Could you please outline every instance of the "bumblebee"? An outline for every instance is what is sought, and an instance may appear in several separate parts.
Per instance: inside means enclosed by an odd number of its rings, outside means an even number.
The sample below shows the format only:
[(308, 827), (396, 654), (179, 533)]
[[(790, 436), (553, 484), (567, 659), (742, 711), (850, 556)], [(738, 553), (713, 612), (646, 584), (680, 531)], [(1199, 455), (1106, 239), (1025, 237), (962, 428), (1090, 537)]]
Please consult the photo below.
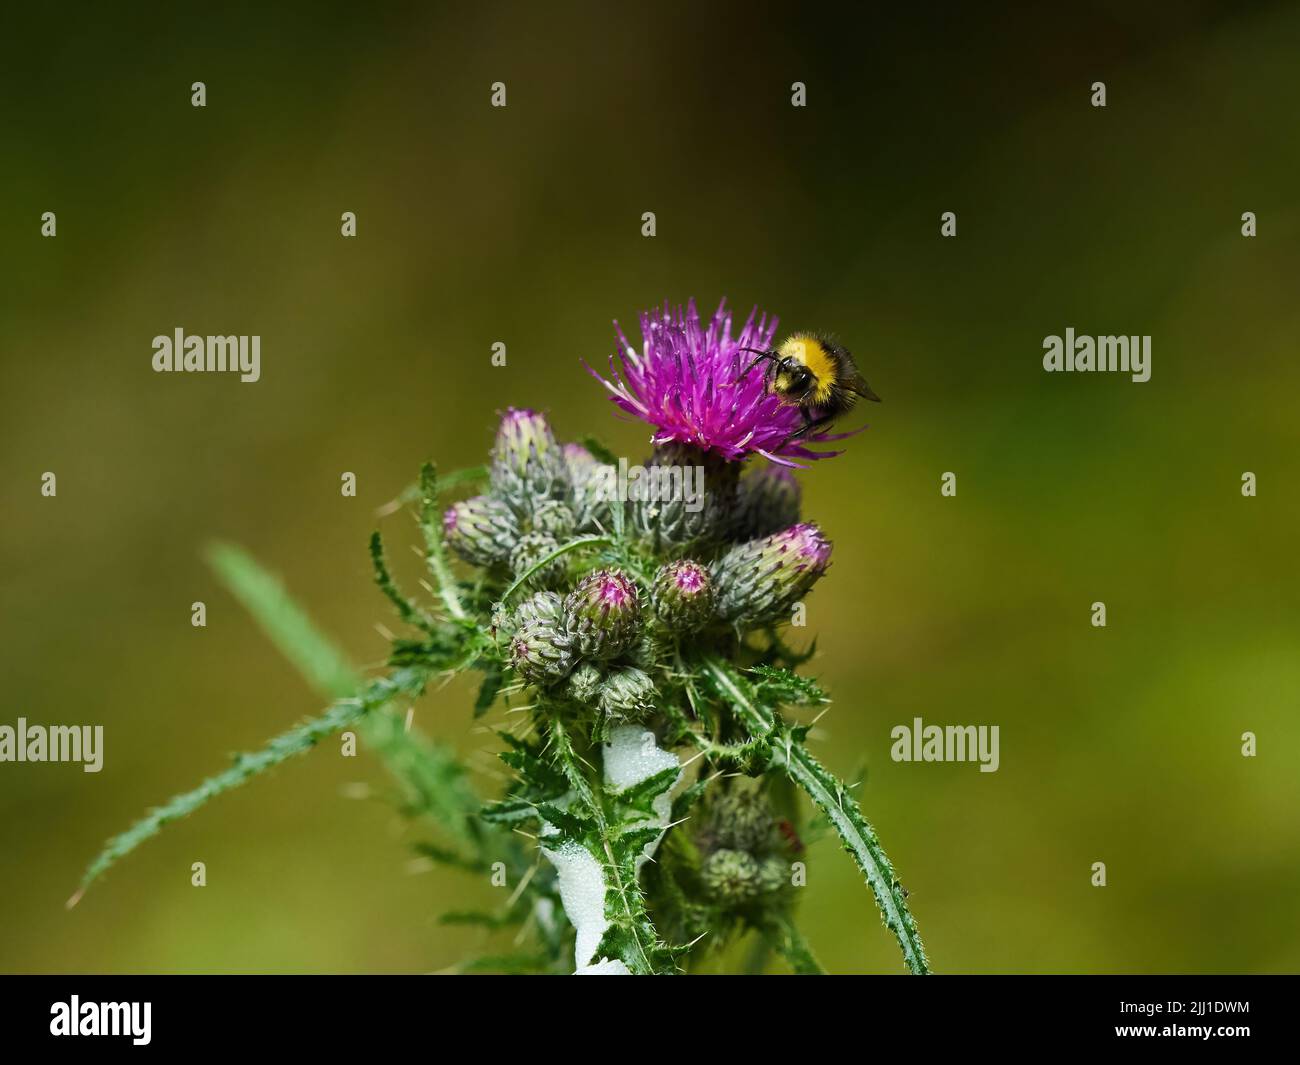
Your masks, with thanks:
[(741, 376), (746, 376), (761, 362), (767, 361), (763, 376), (768, 390), (784, 403), (799, 407), (804, 423), (786, 441), (793, 440), (824, 426), (849, 411), (860, 398), (876, 402), (881, 401), (859, 372), (850, 351), (823, 335), (799, 332), (791, 336), (776, 349), (765, 351), (747, 348), (741, 349), (757, 355)]

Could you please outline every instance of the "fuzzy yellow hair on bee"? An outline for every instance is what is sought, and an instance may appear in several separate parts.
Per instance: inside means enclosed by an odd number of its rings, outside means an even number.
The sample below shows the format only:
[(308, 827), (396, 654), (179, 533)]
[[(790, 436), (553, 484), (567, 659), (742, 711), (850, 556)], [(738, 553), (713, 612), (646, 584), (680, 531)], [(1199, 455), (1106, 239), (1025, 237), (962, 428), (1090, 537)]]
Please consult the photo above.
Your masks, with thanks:
[(765, 362), (764, 379), (769, 392), (785, 403), (799, 407), (804, 423), (789, 439), (795, 439), (824, 426), (850, 410), (860, 398), (879, 402), (879, 398), (861, 375), (850, 352), (825, 334), (796, 333), (772, 350), (744, 349), (757, 356), (745, 370), (746, 375), (761, 362)]

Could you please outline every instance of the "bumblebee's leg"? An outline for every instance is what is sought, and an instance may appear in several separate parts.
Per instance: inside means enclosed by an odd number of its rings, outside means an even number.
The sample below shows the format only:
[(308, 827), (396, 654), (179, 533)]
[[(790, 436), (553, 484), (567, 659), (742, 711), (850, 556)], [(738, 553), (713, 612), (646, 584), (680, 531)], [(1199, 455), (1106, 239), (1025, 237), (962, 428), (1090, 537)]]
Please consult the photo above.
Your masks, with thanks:
[[(745, 369), (738, 380), (742, 379), (747, 376), (758, 363), (766, 359), (774, 363), (776, 358), (775, 354), (771, 352), (765, 352), (759, 354)], [(765, 369), (764, 373), (765, 381), (772, 368), (770, 366)]]
[(826, 425), (832, 420), (833, 415), (824, 415), (817, 418), (811, 418), (807, 410), (800, 409), (804, 419), (804, 424), (783, 442), (787, 444), (806, 435), (814, 430)]

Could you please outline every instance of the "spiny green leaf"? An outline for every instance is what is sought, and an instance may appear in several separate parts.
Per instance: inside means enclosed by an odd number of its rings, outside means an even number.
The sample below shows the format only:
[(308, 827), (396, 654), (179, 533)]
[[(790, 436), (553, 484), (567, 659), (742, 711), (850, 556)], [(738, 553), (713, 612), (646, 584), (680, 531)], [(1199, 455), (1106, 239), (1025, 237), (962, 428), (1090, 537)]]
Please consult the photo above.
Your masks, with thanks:
[(560, 830), (561, 837), (580, 842), (597, 826), (591, 818), (569, 812), (549, 803), (539, 803), (536, 810), (543, 820)]
[(767, 933), (768, 940), (776, 951), (785, 959), (797, 975), (824, 975), (824, 970), (799, 930), (788, 916), (775, 917)]
[(747, 671), (756, 678), (758, 687), (763, 695), (783, 704), (804, 706), (822, 703), (829, 701), (825, 693), (817, 683), (786, 668), (763, 665), (758, 665)]
[(369, 714), (393, 699), (398, 692), (398, 685), (386, 678), (371, 682), (358, 697), (339, 700), (321, 715), (274, 738), (256, 752), (237, 755), (230, 768), (205, 780), (195, 789), (175, 796), (122, 833), (110, 839), (83, 876), (81, 889), (69, 903), (74, 904), (88, 885), (115, 863), (160, 831), (163, 826), (190, 814), (214, 798), (296, 755), (306, 752), (323, 739), (358, 723)]
[(498, 824), (508, 824), (523, 820), (540, 818), (536, 805), (528, 800), (511, 798), (487, 803), (481, 808), (481, 817), (488, 822)]
[(358, 678), (344, 656), (319, 631), (308, 617), (289, 596), (280, 580), (259, 565), (251, 556), (235, 545), (215, 543), (207, 550), (207, 559), (227, 587), (255, 619), (277, 647), (315, 689), (332, 698), (347, 696), (357, 690)]
[(477, 719), (487, 712), (495, 701), (503, 683), (504, 674), (500, 666), (491, 666), (487, 670), (475, 701), (473, 709), (473, 716)]
[(709, 779), (701, 779), (692, 784), (684, 790), (674, 799), (671, 810), (671, 822), (677, 822), (683, 820), (698, 801), (706, 793), (709, 783)]
[(420, 526), (425, 544), (427, 565), (435, 579), (438, 593), (451, 617), (459, 621), (467, 621), (467, 616), (460, 600), (456, 582), (447, 560), (442, 538), (441, 521), (438, 506), (438, 483), (436, 469), (432, 462), (425, 462), (421, 468), (420, 483), (421, 491)]
[(421, 841), (413, 845), (413, 849), (417, 854), (444, 865), (476, 873), (486, 872), (490, 867), (483, 859), (465, 855), (456, 850), (425, 841)]
[(634, 785), (614, 794), (614, 798), (619, 804), (648, 814), (652, 813), (651, 805), (654, 799), (674, 785), (682, 772), (679, 766), (670, 766)]
[(884, 922), (898, 940), (908, 967), (913, 973), (922, 974), (930, 972), (915, 922), (893, 875), (892, 867), (874, 832), (845, 786), (816, 761), (788, 730), (777, 734), (779, 719), (773, 711), (753, 698), (752, 690), (731, 664), (713, 656), (705, 656), (704, 663), (705, 672), (729, 701), (741, 720), (754, 736), (772, 736), (772, 765), (784, 772), (807, 793), (828, 818), (839, 834), (846, 850), (854, 858), (872, 891)]
[(840, 836), (845, 849), (854, 859), (871, 889), (885, 924), (898, 940), (908, 967), (914, 974), (927, 974), (930, 970), (917, 927), (891, 865), (873, 830), (845, 785), (820, 765), (802, 745), (793, 742), (789, 745), (773, 744), (773, 764), (781, 768), (804, 789), (829, 820)]
[(394, 605), (401, 620), (413, 626), (430, 631), (434, 629), (434, 622), (409, 600), (397, 587), (387, 567), (381, 534), (376, 530), (371, 535), (369, 547), (376, 583)]

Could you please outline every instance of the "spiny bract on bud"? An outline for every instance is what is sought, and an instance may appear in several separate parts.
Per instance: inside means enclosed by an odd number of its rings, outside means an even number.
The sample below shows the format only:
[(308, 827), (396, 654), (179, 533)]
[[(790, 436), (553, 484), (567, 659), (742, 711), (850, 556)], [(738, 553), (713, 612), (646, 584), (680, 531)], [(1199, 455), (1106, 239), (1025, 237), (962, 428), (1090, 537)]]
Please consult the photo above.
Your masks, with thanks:
[(718, 902), (727, 906), (741, 905), (756, 899), (765, 892), (759, 861), (745, 851), (721, 849), (708, 856), (701, 869), (701, 879), (707, 892)]
[(567, 693), (572, 700), (585, 707), (593, 705), (598, 697), (600, 687), (604, 678), (603, 671), (595, 663), (584, 661), (576, 666), (568, 678)]
[(573, 513), (568, 505), (557, 500), (541, 500), (533, 510), (531, 522), (533, 531), (542, 532), (552, 536), (558, 541), (568, 539), (575, 531), (575, 521)]
[(732, 514), (740, 464), (686, 444), (674, 443), (660, 444), (635, 481), (629, 476), (628, 493), (639, 497), (632, 500), (630, 511), (633, 529), (656, 552), (678, 552), (710, 545), (723, 538)]
[(829, 565), (831, 545), (814, 523), (802, 523), (767, 537), (734, 546), (710, 567), (717, 594), (717, 614), (723, 620), (742, 626), (753, 626), (783, 619), (824, 573)]
[(633, 666), (619, 666), (611, 670), (601, 683), (598, 695), (599, 707), (607, 718), (631, 721), (639, 721), (653, 711), (656, 691), (652, 679), (642, 670)]
[(658, 666), (661, 658), (668, 648), (663, 634), (647, 627), (643, 627), (641, 634), (635, 639), (623, 656), (626, 661), (649, 673), (653, 672)]
[(719, 849), (738, 850), (756, 854), (765, 853), (781, 845), (781, 837), (767, 797), (760, 789), (746, 786), (738, 780), (734, 786), (719, 795), (710, 803), (698, 841), (706, 852)]
[(747, 541), (763, 537), (796, 524), (800, 520), (801, 504), (801, 488), (793, 473), (786, 467), (769, 464), (746, 473), (740, 480), (731, 530), (731, 537), (738, 541)]
[(582, 444), (570, 443), (563, 446), (563, 454), (567, 464), (571, 483), (570, 505), (578, 532), (589, 533), (611, 529), (612, 519), (608, 467), (601, 463)]
[[(516, 578), (521, 577), (557, 550), (559, 543), (547, 533), (533, 532), (521, 537), (510, 554), (510, 566)], [(542, 589), (554, 588), (562, 585), (567, 575), (566, 561), (563, 555), (551, 560), (530, 575), (525, 583), (528, 587)]]
[(627, 649), (638, 633), (639, 603), (637, 587), (631, 578), (618, 569), (604, 569), (589, 574), (580, 580), (564, 601), (564, 626), (580, 656), (611, 660)]
[(562, 613), (562, 599), (557, 593), (550, 591), (541, 591), (521, 601), (514, 612), (511, 625), (516, 631), (527, 622), (538, 618), (554, 623), (558, 623)]
[(509, 653), (510, 666), (527, 682), (536, 685), (543, 685), (560, 680), (572, 670), (575, 660), (570, 641), (556, 621), (536, 615), (527, 619), (518, 627), (511, 638)]
[(764, 894), (773, 894), (793, 885), (792, 880), (792, 863), (784, 855), (772, 854), (760, 861), (759, 878), (760, 891)]
[(706, 568), (693, 560), (683, 559), (662, 565), (655, 576), (652, 588), (656, 615), (665, 626), (676, 632), (690, 633), (704, 627), (713, 618), (714, 602), (713, 583)]
[(480, 566), (487, 566), (507, 561), (511, 551), (519, 536), (518, 524), (510, 508), (499, 500), (487, 495), (480, 495), (455, 503), (445, 511), (443, 519), (444, 537), (455, 553), (469, 563)]
[(521, 518), (531, 514), (540, 500), (547, 499), (565, 500), (569, 491), (569, 469), (544, 415), (532, 410), (508, 408), (500, 422), (492, 454), (490, 481), (493, 493), (505, 502)]

